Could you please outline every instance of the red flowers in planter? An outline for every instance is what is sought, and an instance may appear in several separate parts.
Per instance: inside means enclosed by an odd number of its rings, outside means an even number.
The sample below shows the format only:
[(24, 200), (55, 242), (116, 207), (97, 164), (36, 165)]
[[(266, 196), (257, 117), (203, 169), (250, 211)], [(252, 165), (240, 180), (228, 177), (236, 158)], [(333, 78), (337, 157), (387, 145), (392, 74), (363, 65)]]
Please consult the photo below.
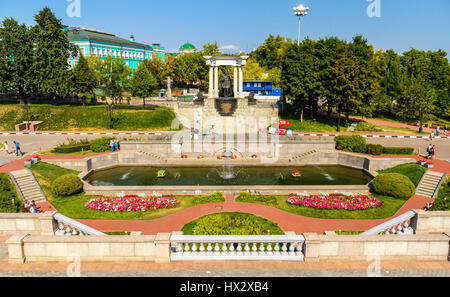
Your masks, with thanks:
[(188, 156), (184, 154), (180, 156), (182, 157), (181, 158), (185, 159), (189, 157)]
[(383, 202), (378, 199), (371, 196), (365, 195), (360, 195), (348, 196), (338, 193), (333, 193), (328, 196), (317, 195), (301, 196), (293, 195), (286, 201), (294, 205), (309, 207), (317, 209), (339, 209), (352, 211), (355, 210), (364, 210), (378, 207), (383, 205)]

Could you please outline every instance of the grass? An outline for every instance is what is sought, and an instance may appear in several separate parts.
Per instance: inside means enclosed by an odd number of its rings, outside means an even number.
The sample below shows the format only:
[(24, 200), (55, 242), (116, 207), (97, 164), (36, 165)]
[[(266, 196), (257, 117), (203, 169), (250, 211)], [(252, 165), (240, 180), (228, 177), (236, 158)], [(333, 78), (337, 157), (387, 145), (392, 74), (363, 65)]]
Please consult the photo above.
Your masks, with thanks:
[(407, 164), (403, 164), (389, 169), (377, 171), (381, 174), (386, 173), (397, 173), (402, 174), (408, 177), (413, 183), (416, 187), (419, 183), (422, 177), (425, 173), (426, 169), (418, 164), (413, 163), (409, 163)]
[(67, 155), (67, 156), (71, 155), (75, 156), (86, 155), (97, 154), (91, 151), (92, 150), (87, 151), (83, 151), (70, 153), (58, 153), (53, 151), (53, 149), (49, 149), (51, 150), (47, 150), (39, 152), (39, 155)]
[[(231, 229), (222, 229), (223, 233), (219, 235), (231, 235), (236, 232), (242, 235), (266, 235), (264, 234), (241, 234), (239, 228), (235, 228), (239, 225), (239, 222), (244, 222), (247, 220), (254, 222), (260, 229), (265, 231), (264, 233), (275, 235), (280, 235), (285, 234), (277, 224), (268, 220), (267, 219), (250, 214), (244, 213), (234, 212), (232, 213), (224, 213), (207, 215), (200, 218), (196, 220), (192, 221), (185, 225), (182, 229), (184, 235), (191, 235), (198, 234), (194, 232), (200, 222), (206, 222), (210, 225), (214, 225), (220, 228), (224, 226), (218, 225), (225, 219), (231, 219), (236, 225), (233, 224)], [(201, 234), (204, 235), (218, 235), (216, 234)], [(214, 222), (218, 222), (218, 224), (214, 224)]]
[[(299, 118), (291, 114), (280, 115), (280, 119), (288, 121), (293, 125), (290, 128), (295, 132), (337, 132), (337, 126), (338, 120), (335, 118), (330, 118), (323, 116), (318, 116), (314, 119), (306, 118), (305, 117), (302, 123)], [(350, 120), (347, 126), (345, 126), (345, 120), (341, 120), (341, 131), (345, 131), (347, 127), (356, 121)]]
[(437, 197), (434, 204), (433, 209), (435, 211), (450, 211), (450, 179), (448, 176), (446, 180), (443, 184), (440, 189)]
[(22, 211), (22, 202), (20, 198), (19, 200), (18, 194), (16, 190), (7, 173), (0, 173), (0, 213), (17, 213)]
[[(81, 106), (75, 105), (32, 104), (30, 110), (30, 119), (33, 121), (44, 121), (38, 128), (42, 131), (85, 131), (109, 129), (110, 122), (108, 113), (104, 105)], [(172, 122), (175, 118), (173, 110), (163, 107), (158, 107), (149, 105), (145, 106), (116, 105), (113, 112), (114, 124), (114, 130), (123, 130), (136, 131), (152, 129), (165, 130), (170, 130)], [(15, 131), (15, 124), (28, 120), (26, 112), (22, 106), (17, 104), (0, 104), (0, 131)]]
[(366, 231), (345, 231), (339, 230), (334, 232), (336, 232), (336, 235), (359, 235), (364, 232)]
[(283, 211), (306, 217), (326, 219), (353, 219), (358, 220), (381, 219), (392, 217), (403, 205), (407, 201), (377, 194), (371, 194), (385, 203), (382, 206), (375, 208), (364, 210), (349, 211), (332, 209), (333, 210), (316, 209), (302, 206), (294, 205), (287, 202), (288, 197), (287, 195), (275, 196), (277, 200), (277, 204), (268, 204), (263, 202), (251, 200), (242, 202), (256, 203), (274, 207)]
[[(79, 194), (67, 197), (61, 197), (53, 194), (50, 187), (53, 181), (60, 176), (67, 174), (79, 174), (79, 172), (43, 162), (40, 162), (31, 166), (32, 171), (47, 197), (51, 203), (61, 214), (74, 219), (87, 219), (110, 220), (150, 220), (160, 218), (190, 207), (194, 206), (200, 203), (195, 203), (194, 196), (184, 196), (176, 197), (180, 202), (176, 208), (154, 210), (145, 212), (103, 212), (85, 208), (84, 205), (90, 200), (94, 198), (99, 198), (100, 196), (87, 195), (83, 192)], [(201, 203), (211, 203), (207, 201), (202, 201)]]

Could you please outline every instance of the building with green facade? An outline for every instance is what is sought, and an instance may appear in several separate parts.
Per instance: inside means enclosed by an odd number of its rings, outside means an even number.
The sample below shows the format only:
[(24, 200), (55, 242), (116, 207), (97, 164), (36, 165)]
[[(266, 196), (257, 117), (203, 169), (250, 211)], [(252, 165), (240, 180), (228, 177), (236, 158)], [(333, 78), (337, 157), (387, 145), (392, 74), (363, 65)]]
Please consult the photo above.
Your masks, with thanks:
[[(84, 27), (69, 27), (64, 30), (68, 30), (68, 38), (69, 42), (77, 45), (84, 56), (91, 56), (104, 58), (110, 56), (124, 59), (127, 65), (133, 69), (137, 69), (140, 63), (147, 59), (149, 60), (157, 57), (164, 61), (165, 59), (165, 48), (158, 44), (148, 45), (136, 42), (132, 35), (129, 40), (116, 36), (113, 34), (104, 32), (97, 30)], [(77, 63), (77, 59), (69, 59), (69, 65), (73, 66)]]

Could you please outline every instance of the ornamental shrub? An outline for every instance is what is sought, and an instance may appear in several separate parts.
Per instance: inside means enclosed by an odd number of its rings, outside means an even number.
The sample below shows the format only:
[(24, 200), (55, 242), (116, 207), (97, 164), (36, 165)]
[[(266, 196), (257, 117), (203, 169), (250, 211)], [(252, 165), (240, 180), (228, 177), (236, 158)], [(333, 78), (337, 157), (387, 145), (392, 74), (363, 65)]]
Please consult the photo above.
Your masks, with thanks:
[(372, 155), (381, 155), (383, 152), (383, 146), (379, 144), (367, 144), (366, 147), (366, 153)]
[(82, 191), (83, 187), (81, 182), (79, 178), (74, 174), (68, 174), (61, 176), (56, 179), (52, 182), (51, 189), (53, 193), (59, 196), (65, 196), (63, 197), (69, 196), (80, 193)]
[(341, 150), (345, 151), (361, 153), (366, 153), (366, 139), (363, 137), (359, 135), (340, 135), (342, 136), (337, 136), (335, 137), (336, 147), (337, 150)]
[(92, 140), (91, 139), (90, 146), (91, 150), (95, 153), (99, 153), (106, 152), (111, 150), (110, 145), (110, 141), (115, 138), (111, 137), (102, 137)]
[(397, 173), (386, 173), (378, 175), (372, 182), (373, 190), (377, 193), (383, 195), (397, 198), (402, 199), (408, 199), (414, 195), (415, 191), (415, 186), (407, 176)]
[(414, 151), (414, 148), (406, 147), (383, 147), (383, 152), (384, 154), (399, 155), (412, 155)]

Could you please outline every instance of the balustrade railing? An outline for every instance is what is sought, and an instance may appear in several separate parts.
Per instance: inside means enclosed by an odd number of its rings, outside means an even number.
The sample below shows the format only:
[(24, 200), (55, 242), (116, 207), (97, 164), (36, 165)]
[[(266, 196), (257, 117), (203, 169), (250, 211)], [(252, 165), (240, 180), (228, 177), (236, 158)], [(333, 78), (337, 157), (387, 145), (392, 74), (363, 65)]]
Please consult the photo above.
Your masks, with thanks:
[(417, 214), (413, 211), (410, 211), (393, 219), (377, 226), (361, 234), (362, 235), (411, 235), (415, 233), (415, 230), (414, 230), (417, 218)]
[(232, 235), (228, 236), (178, 235), (172, 235), (170, 240), (172, 245), (171, 258), (172, 261), (181, 260), (281, 260), (304, 261), (303, 247), (305, 239), (302, 235), (273, 235), (251, 236), (236, 236)]
[(87, 226), (67, 217), (60, 214), (61, 213), (57, 213), (52, 217), (58, 222), (58, 228), (55, 232), (55, 236), (82, 236), (86, 235), (97, 236), (106, 236), (108, 235), (99, 231)]

